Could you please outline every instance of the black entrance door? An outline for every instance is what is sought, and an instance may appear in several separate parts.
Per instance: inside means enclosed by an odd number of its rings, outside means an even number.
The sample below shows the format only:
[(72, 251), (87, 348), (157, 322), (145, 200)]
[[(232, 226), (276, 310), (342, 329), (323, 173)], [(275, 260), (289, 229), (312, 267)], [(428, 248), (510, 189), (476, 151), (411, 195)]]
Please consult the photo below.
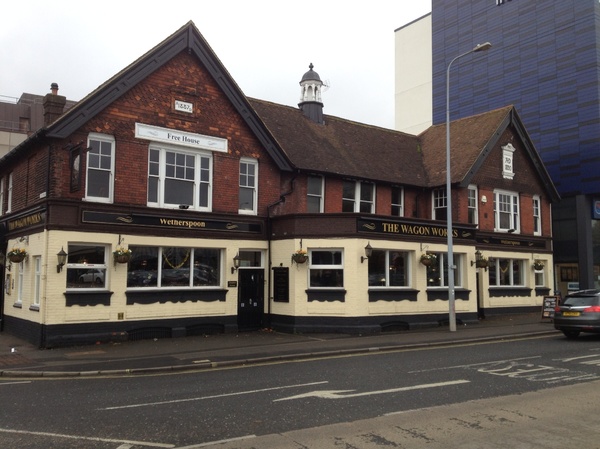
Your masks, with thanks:
[(264, 306), (264, 269), (238, 269), (238, 276), (239, 283), (238, 294), (238, 330), (253, 330), (260, 329), (262, 325)]

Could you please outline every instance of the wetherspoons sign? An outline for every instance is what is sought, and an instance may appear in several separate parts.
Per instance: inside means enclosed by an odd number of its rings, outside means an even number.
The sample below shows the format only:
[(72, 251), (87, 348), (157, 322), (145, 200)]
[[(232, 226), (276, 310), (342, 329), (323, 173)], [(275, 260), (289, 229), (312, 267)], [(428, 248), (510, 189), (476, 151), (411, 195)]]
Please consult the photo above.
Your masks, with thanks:
[(86, 223), (109, 224), (116, 224), (136, 226), (146, 226), (176, 229), (224, 231), (228, 231), (258, 233), (262, 232), (262, 227), (260, 223), (249, 222), (241, 221), (209, 220), (186, 218), (166, 217), (142, 214), (123, 214), (93, 211), (83, 211), (82, 221)]
[[(411, 223), (398, 221), (386, 220), (359, 218), (357, 222), (357, 228), (358, 232), (370, 232), (382, 234), (420, 237), (443, 238), (447, 238), (447, 227), (430, 224), (418, 223)], [(452, 227), (453, 237), (464, 239), (475, 239), (475, 233), (473, 229), (457, 227)]]

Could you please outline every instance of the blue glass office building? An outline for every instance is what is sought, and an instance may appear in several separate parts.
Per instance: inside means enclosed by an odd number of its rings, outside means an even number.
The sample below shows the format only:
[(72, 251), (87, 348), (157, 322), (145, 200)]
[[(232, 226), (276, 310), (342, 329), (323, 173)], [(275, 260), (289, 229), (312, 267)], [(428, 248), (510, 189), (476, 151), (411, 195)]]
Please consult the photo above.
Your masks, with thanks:
[(553, 206), (553, 231), (557, 282), (574, 281), (582, 288), (598, 287), (600, 281), (600, 210), (600, 1), (594, 0), (432, 0), (433, 108), (433, 123), (445, 123), (446, 103), (446, 68), (451, 59), (488, 40), (494, 46), (488, 51), (467, 56), (451, 66), (451, 118), (456, 119), (511, 104), (515, 105), (562, 198), (561, 202)]

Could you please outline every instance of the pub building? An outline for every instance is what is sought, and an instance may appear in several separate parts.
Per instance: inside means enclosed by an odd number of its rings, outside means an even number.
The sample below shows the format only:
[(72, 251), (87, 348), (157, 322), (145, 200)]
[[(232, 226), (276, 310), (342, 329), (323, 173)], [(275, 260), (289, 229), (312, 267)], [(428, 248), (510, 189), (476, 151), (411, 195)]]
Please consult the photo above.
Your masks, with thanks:
[[(325, 115), (321, 96), (323, 84), (311, 65), (300, 81), (300, 105), (292, 107), (246, 97), (191, 21), (66, 111), (56, 84), (44, 100), (44, 126), (0, 159), (3, 295), (1, 315), (3, 330), (45, 348), (107, 341), (173, 337), (268, 328), (288, 332), (324, 332), (373, 333), (446, 324), (448, 319), (445, 126), (434, 126), (417, 136)], [(486, 315), (536, 311), (554, 287), (550, 205), (559, 197), (513, 106), (506, 107), (452, 122), (452, 198), (456, 315), (459, 323), (474, 323)]]

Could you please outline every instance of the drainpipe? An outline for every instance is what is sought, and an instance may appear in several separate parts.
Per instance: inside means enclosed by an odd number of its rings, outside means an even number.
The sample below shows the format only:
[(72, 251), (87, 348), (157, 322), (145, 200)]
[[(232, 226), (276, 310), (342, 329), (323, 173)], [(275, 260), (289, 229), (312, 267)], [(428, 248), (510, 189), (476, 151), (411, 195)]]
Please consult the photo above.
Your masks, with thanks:
[(294, 192), (294, 184), (298, 174), (296, 173), (292, 178), (290, 182), (290, 190), (280, 195), (279, 200), (267, 206), (267, 228), (268, 250), (268, 272), (267, 276), (268, 296), (268, 328), (272, 327), (271, 326), (271, 293), (272, 275), (271, 244), (272, 226), (270, 213), (272, 208), (280, 204), (285, 202), (287, 196), (288, 196)]

